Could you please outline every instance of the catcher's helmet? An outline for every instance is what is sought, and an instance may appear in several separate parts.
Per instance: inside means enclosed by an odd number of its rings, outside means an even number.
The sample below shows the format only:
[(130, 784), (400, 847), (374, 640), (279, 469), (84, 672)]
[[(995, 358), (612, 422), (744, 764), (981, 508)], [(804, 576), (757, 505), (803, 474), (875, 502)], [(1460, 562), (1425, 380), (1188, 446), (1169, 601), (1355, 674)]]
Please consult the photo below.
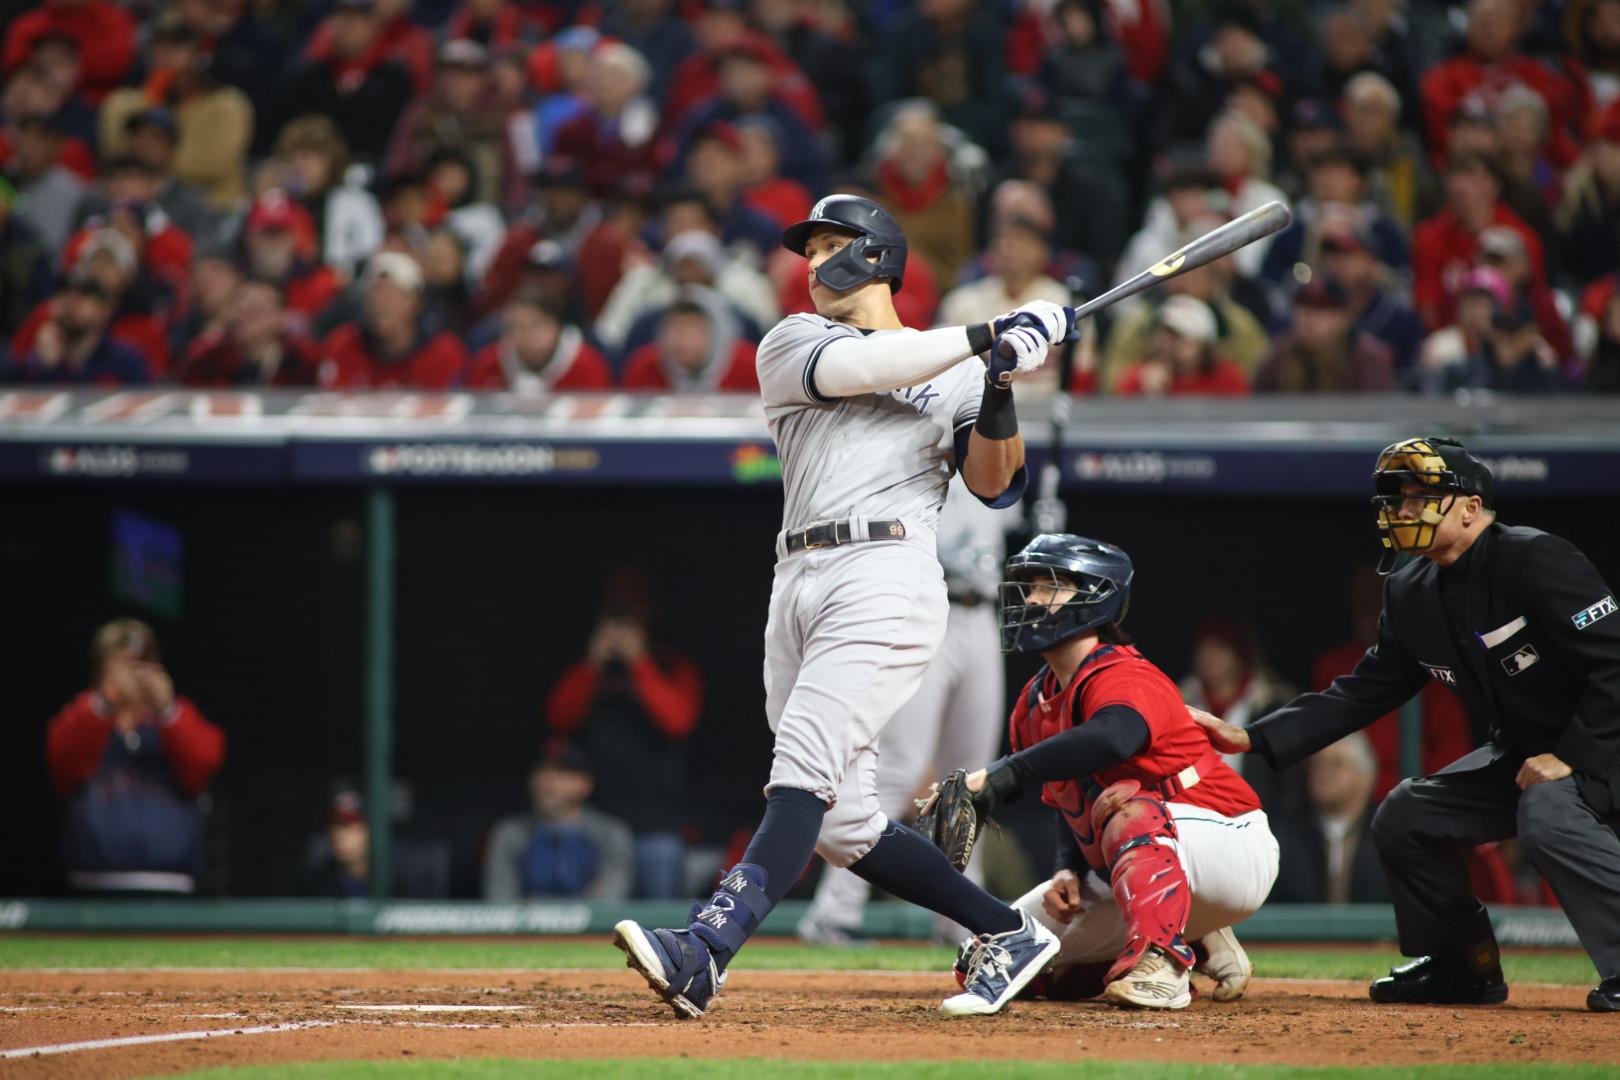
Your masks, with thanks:
[[(1117, 546), (1070, 534), (1041, 534), (1008, 560), (1000, 590), (1001, 646), (1004, 653), (1041, 651), (1090, 629), (1123, 622), (1128, 609), (1134, 568), (1129, 555)], [(1029, 604), (1029, 587), (1041, 583), (1076, 591), (1061, 603)]]
[[(850, 194), (832, 194), (816, 203), (808, 218), (789, 227), (782, 235), (783, 248), (803, 256), (811, 232), (819, 226), (832, 226), (857, 234), (852, 242), (817, 268), (816, 277), (824, 287), (844, 292), (878, 278), (888, 278), (892, 292), (900, 291), (907, 257), (907, 241), (898, 224), (888, 212), (871, 200)], [(869, 260), (868, 255), (876, 256), (876, 263)]]
[[(1380, 573), (1389, 574), (1399, 553), (1424, 551), (1433, 545), (1439, 525), (1457, 496), (1478, 496), (1487, 509), (1494, 507), (1493, 477), (1488, 467), (1454, 440), (1434, 437), (1419, 437), (1392, 444), (1381, 452), (1373, 474), (1378, 527), (1383, 550), (1378, 568)], [(1420, 497), (1424, 501), (1417, 517), (1401, 518), (1400, 511), (1407, 498)], [(1421, 497), (1407, 494), (1409, 484), (1425, 490)]]

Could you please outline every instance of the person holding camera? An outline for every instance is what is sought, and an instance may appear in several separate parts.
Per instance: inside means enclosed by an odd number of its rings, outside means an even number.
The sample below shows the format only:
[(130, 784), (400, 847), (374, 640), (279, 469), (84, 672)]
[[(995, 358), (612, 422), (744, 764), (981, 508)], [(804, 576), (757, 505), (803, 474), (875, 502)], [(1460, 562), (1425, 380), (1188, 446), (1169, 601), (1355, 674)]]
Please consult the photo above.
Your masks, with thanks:
[(596, 765), (594, 804), (629, 825), (634, 834), (635, 896), (646, 898), (668, 898), (684, 894), (680, 877), (685, 845), (674, 830), (686, 805), (684, 744), (696, 726), (701, 711), (703, 688), (700, 672), (688, 658), (649, 642), (651, 611), (644, 575), (622, 570), (610, 582), (584, 658), (568, 669), (552, 690), (545, 710), (552, 734), (576, 742)]

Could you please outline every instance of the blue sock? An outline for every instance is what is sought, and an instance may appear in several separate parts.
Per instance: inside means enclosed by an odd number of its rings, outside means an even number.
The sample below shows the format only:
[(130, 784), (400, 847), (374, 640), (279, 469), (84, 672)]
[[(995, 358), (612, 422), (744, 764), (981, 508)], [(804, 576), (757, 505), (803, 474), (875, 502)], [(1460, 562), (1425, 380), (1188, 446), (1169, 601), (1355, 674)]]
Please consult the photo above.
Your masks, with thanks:
[(1022, 925), (1019, 913), (956, 870), (942, 852), (922, 836), (906, 826), (891, 822), (875, 846), (863, 857), (848, 868), (876, 886), (900, 898), (945, 916), (976, 934), (1007, 932)]
[(768, 877), (765, 890), (773, 906), (779, 903), (800, 877), (812, 856), (827, 808), (821, 799), (809, 791), (791, 788), (776, 788), (769, 794), (764, 815), (743, 856), (742, 862), (762, 867)]

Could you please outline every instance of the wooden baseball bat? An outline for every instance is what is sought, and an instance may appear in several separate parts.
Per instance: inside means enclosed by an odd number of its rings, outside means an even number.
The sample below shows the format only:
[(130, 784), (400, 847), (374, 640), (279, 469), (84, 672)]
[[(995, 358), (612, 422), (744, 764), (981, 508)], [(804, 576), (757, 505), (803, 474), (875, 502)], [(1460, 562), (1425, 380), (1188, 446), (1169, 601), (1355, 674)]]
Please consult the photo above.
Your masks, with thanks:
[[(1119, 285), (1070, 310), (1074, 323), (1122, 300), (1138, 294), (1175, 276), (1208, 264), (1278, 231), (1288, 225), (1293, 218), (1289, 210), (1281, 201), (1273, 201), (1254, 209), (1200, 237)], [(1002, 358), (1011, 359), (1011, 351), (1004, 346), (1001, 352)]]

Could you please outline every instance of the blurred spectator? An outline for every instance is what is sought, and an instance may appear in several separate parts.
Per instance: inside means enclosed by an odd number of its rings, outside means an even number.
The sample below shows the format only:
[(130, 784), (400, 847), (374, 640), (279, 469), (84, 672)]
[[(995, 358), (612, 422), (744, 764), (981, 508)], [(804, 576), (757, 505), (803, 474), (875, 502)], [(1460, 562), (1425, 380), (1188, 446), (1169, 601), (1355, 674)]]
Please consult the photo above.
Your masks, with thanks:
[[(1165, 177), (1160, 193), (1148, 202), (1140, 226), (1127, 243), (1117, 264), (1113, 284), (1120, 284), (1157, 262), (1191, 237), (1193, 229), (1222, 220), (1227, 216), (1228, 199), (1219, 179), (1202, 164), (1184, 164), (1172, 168)], [(1152, 302), (1147, 296), (1128, 299), (1115, 306), (1116, 319), (1146, 307)]]
[(964, 141), (961, 131), (943, 129), (934, 106), (926, 101), (908, 101), (896, 109), (877, 142), (875, 178), (879, 201), (889, 210), (905, 233), (912, 258), (927, 261), (936, 281), (950, 287), (972, 252), (974, 196), (986, 161), (982, 149)]
[(1159, 309), (1154, 329), (1148, 338), (1141, 358), (1124, 368), (1115, 387), (1115, 393), (1123, 396), (1244, 395), (1248, 393), (1248, 383), (1242, 369), (1216, 352), (1217, 327), (1215, 317), (1209, 306), (1192, 296), (1179, 295), (1168, 298)]
[(667, 100), (671, 79), (677, 67), (697, 46), (691, 27), (682, 18), (674, 0), (606, 0), (598, 5), (602, 16), (594, 29), (608, 38), (626, 43), (646, 59), (651, 69), (650, 93), (654, 101)]
[[(1189, 705), (1206, 710), (1241, 728), (1291, 699), (1295, 692), (1270, 672), (1251, 627), (1224, 617), (1209, 617), (1200, 622), (1193, 632), (1191, 673), (1179, 683), (1183, 698)], [(1256, 791), (1269, 815), (1283, 817), (1298, 807), (1301, 783), (1296, 769), (1279, 773), (1255, 755), (1225, 755), (1226, 762), (1239, 771)]]
[(1041, 81), (1057, 98), (1068, 100), (1105, 101), (1122, 106), (1128, 103), (1129, 77), (1124, 53), (1112, 38), (1104, 17), (1102, 0), (1060, 0), (1051, 11), (1056, 33), (1048, 38), (1042, 56)]
[(18, 194), (8, 181), (0, 176), (0, 342), (8, 339), (17, 330), (32, 308), (49, 294), (51, 282), (49, 251), (35, 228), (18, 214)]
[(50, 32), (35, 39), (25, 66), (14, 74), (12, 82), (21, 81), (29, 96), (36, 98), (37, 106), (23, 111), (52, 117), (69, 139), (64, 149), (63, 162), (88, 179), (94, 176), (94, 151), (96, 140), (96, 103), (83, 94), (82, 50), (79, 42), (70, 35)]
[(360, 795), (352, 789), (336, 792), (328, 818), (323, 844), (319, 845), (306, 886), (306, 893), (318, 896), (349, 899), (362, 899), (370, 896), (370, 844), (369, 825)]
[(364, 310), (360, 320), (337, 327), (322, 343), (321, 385), (344, 389), (387, 388), (446, 389), (461, 377), (467, 358), (458, 337), (437, 327), (424, 311), (422, 295), (426, 284), (420, 266), (409, 255), (387, 250), (371, 258), (361, 283)]
[(694, 139), (717, 123), (735, 125), (750, 117), (769, 120), (777, 130), (782, 174), (815, 191), (825, 186), (826, 165), (817, 134), (788, 102), (774, 93), (776, 75), (770, 66), (773, 54), (769, 47), (750, 39), (727, 48), (719, 56), (720, 91), (714, 98), (693, 104), (682, 124), (682, 150), (689, 152)]
[(1531, 310), (1520, 300), (1493, 313), (1490, 332), (1479, 348), (1470, 352), (1462, 361), (1444, 370), (1445, 390), (1480, 389), (1520, 394), (1554, 392), (1565, 388), (1559, 355), (1541, 335)]
[(685, 287), (678, 298), (657, 317), (656, 339), (630, 353), (626, 360), (623, 385), (626, 390), (682, 392), (758, 392), (759, 386), (755, 363), (756, 345), (740, 337), (734, 313), (718, 293), (699, 287)]
[(1425, 71), (1421, 81), (1425, 130), (1434, 162), (1444, 163), (1450, 151), (1448, 122), (1466, 99), (1479, 100), (1488, 111), (1495, 112), (1499, 97), (1514, 86), (1524, 86), (1539, 95), (1548, 113), (1548, 150), (1556, 164), (1567, 165), (1573, 160), (1575, 147), (1570, 135), (1573, 121), (1574, 92), (1568, 81), (1541, 63), (1519, 51), (1519, 41), (1525, 22), (1517, 0), (1470, 0), (1464, 52)]
[(1451, 322), (1461, 280), (1480, 255), (1480, 236), (1494, 224), (1509, 227), (1522, 236), (1533, 274), (1542, 277), (1542, 247), (1532, 230), (1500, 200), (1500, 183), (1490, 163), (1476, 155), (1454, 155), (1445, 172), (1446, 207), (1419, 224), (1413, 235), (1413, 304), (1427, 327), (1434, 329)]
[(268, 122), (274, 115), (274, 95), (280, 75), (286, 69), (289, 47), (281, 27), (275, 25), (277, 11), (240, 0), (182, 0), (175, 6), (182, 12), (198, 40), (209, 77), (219, 84), (239, 88), (248, 98), (254, 116), (260, 118), (254, 129), (254, 153), (261, 154), (270, 148), (275, 133)]
[(50, 250), (60, 250), (72, 230), (75, 211), (86, 188), (84, 180), (62, 164), (63, 132), (55, 120), (39, 115), (8, 116), (11, 151), (5, 174), (21, 198), (18, 215), (34, 229)]
[[(1278, 185), (1293, 202), (1310, 194), (1309, 179), (1311, 165), (1321, 154), (1340, 149), (1344, 144), (1344, 122), (1339, 110), (1329, 103), (1320, 99), (1303, 99), (1295, 104), (1286, 138), (1287, 160), (1276, 172)], [(1267, 131), (1267, 135), (1275, 135), (1274, 131)]]
[(1513, 288), (1520, 302), (1530, 311), (1540, 331), (1560, 360), (1573, 356), (1574, 350), (1569, 331), (1550, 288), (1536, 271), (1522, 236), (1516, 230), (1502, 226), (1491, 226), (1479, 235), (1480, 263), (1499, 271)]
[(1218, 8), (1203, 44), (1190, 49), (1185, 62), (1168, 67), (1159, 98), (1159, 133), (1153, 144), (1168, 147), (1205, 138), (1217, 116), (1225, 109), (1235, 88), (1253, 85), (1275, 98), (1282, 93), (1282, 82), (1274, 67), (1273, 52), (1261, 32), (1253, 9), (1241, 4), (1223, 4)]
[[(698, 49), (679, 62), (662, 103), (664, 125), (670, 130), (681, 130), (690, 111), (698, 104), (713, 99), (723, 89), (720, 71), (726, 55), (739, 46), (763, 49), (773, 73), (772, 93), (789, 103), (804, 122), (818, 132), (825, 122), (816, 86), (812, 86), (792, 60), (773, 44), (769, 37), (747, 26), (743, 0), (701, 0), (693, 27)], [(840, 79), (857, 80), (860, 76), (849, 69), (856, 56), (846, 54), (837, 70)]]
[(229, 209), (243, 197), (246, 189), (246, 163), (253, 136), (255, 117), (253, 104), (240, 89), (216, 82), (195, 30), (176, 7), (158, 20), (147, 47), (145, 80), (141, 85), (119, 89), (110, 94), (100, 110), (98, 151), (104, 158), (130, 153), (200, 191), (215, 210)]
[(1361, 393), (1390, 391), (1394, 385), (1392, 351), (1370, 335), (1353, 329), (1354, 314), (1342, 285), (1327, 279), (1317, 279), (1296, 294), (1292, 329), (1274, 341), (1272, 354), (1255, 374), (1254, 387), (1257, 392), (1304, 393)]
[[(1252, 383), (1255, 371), (1267, 357), (1272, 342), (1255, 316), (1232, 297), (1229, 285), (1234, 271), (1231, 258), (1225, 258), (1171, 278), (1159, 292), (1165, 297), (1180, 295), (1191, 296), (1209, 306), (1215, 315), (1219, 335), (1215, 342), (1217, 352), (1235, 363)], [(1113, 389), (1125, 368), (1145, 352), (1144, 342), (1154, 326), (1155, 308), (1145, 304), (1127, 312), (1115, 321), (1107, 337), (1099, 383), (1104, 388)], [(1164, 251), (1173, 251), (1208, 231), (1211, 226), (1208, 220), (1194, 224)]]
[(302, 116), (286, 125), (277, 141), (275, 154), (261, 174), (259, 190), (280, 189), (302, 204), (314, 225), (317, 257), (344, 274), (352, 274), (382, 243), (384, 232), (383, 213), (374, 195), (346, 179), (348, 146), (330, 118), (323, 116)]
[(316, 115), (328, 117), (342, 136), (348, 152), (367, 162), (381, 159), (399, 117), (413, 95), (412, 73), (388, 52), (383, 36), (383, 17), (378, 0), (338, 0), (311, 47), (309, 58), (291, 69), (277, 98), (282, 126), (295, 118)]
[(614, 385), (613, 370), (600, 352), (587, 342), (579, 326), (565, 322), (561, 310), (533, 292), (521, 292), (505, 306), (500, 337), (475, 355), (466, 381), (471, 390), (506, 390), (528, 398), (558, 391), (611, 390)]
[(172, 118), (162, 108), (131, 116), (131, 153), (121, 157), (104, 159), (100, 180), (83, 195), (75, 212), (75, 222), (80, 225), (94, 217), (105, 217), (113, 200), (147, 203), (162, 213), (175, 228), (190, 237), (211, 241), (218, 226), (219, 217), (207, 204), (199, 190), (186, 182), (175, 178), (172, 171)]
[(566, 670), (553, 689), (546, 704), (547, 723), (555, 735), (568, 737), (585, 751), (596, 766), (595, 805), (629, 825), (635, 835), (636, 896), (665, 899), (679, 894), (682, 844), (675, 832), (686, 807), (684, 744), (696, 726), (702, 708), (703, 684), (695, 664), (674, 651), (653, 646), (648, 639), (651, 608), (644, 574), (621, 569), (610, 576), (604, 588), (603, 603), (584, 658)]
[(1487, 363), (1482, 354), (1491, 341), (1493, 320), (1497, 312), (1507, 310), (1517, 303), (1515, 291), (1501, 271), (1488, 267), (1480, 267), (1466, 273), (1459, 296), (1453, 323), (1429, 335), (1422, 344), (1416, 386), (1426, 392), (1437, 393), (1454, 389), (1460, 372), (1474, 370)]
[(570, 121), (590, 107), (590, 100), (586, 93), (590, 54), (601, 39), (594, 27), (574, 26), (561, 31), (557, 36), (534, 49), (530, 56), (529, 77), (539, 93), (533, 112), (535, 139), (535, 160), (527, 171), (532, 172), (550, 159), (558, 131)]
[[(1051, 204), (1054, 218), (1054, 242), (1059, 249), (1084, 253), (1101, 266), (1112, 265), (1129, 235), (1130, 208), (1128, 191), (1124, 179), (1110, 161), (1088, 162), (1074, 151), (1074, 139), (1055, 102), (1042, 92), (1023, 94), (1010, 128), (1010, 153), (996, 171), (990, 183), (994, 191), (1009, 179), (1033, 182), (1045, 192)], [(1146, 266), (1163, 255), (1162, 250), (1153, 255)]]
[[(1620, 269), (1620, 101), (1606, 109), (1601, 122), (1576, 165), (1570, 170), (1556, 218), (1561, 268), (1578, 282), (1585, 283)], [(1620, 0), (1607, 5), (1620, 14)]]
[(1582, 386), (1592, 392), (1613, 394), (1620, 393), (1620, 295), (1611, 294), (1602, 308), (1601, 317), (1597, 322), (1597, 339), (1586, 362)]
[[(1069, 289), (1044, 273), (1051, 259), (1050, 238), (1044, 229), (1024, 219), (1012, 219), (997, 226), (987, 253), (988, 275), (951, 291), (942, 299), (936, 319), (940, 325), (969, 325), (991, 321), (1003, 313), (1038, 299), (1064, 305), (1075, 303)], [(1048, 396), (1056, 392), (1060, 365), (1052, 362), (1021, 380), (1020, 392), (1026, 395)]]
[(307, 210), (278, 188), (260, 194), (249, 211), (243, 229), (243, 245), (248, 273), (275, 286), (284, 300), (290, 328), (303, 332), (309, 324), (342, 290), (342, 281), (335, 269), (316, 260), (316, 228)]
[(55, 790), (67, 802), (62, 852), (70, 883), (76, 890), (191, 893), (203, 861), (203, 819), (197, 800), (224, 761), (225, 737), (186, 697), (177, 695), (149, 626), (124, 617), (103, 625), (91, 642), (92, 686), (77, 696), (50, 721), (46, 736), (46, 755)]
[(528, 775), (532, 811), (500, 819), (491, 832), (483, 866), (483, 896), (485, 900), (508, 901), (530, 898), (587, 898), (601, 900), (624, 900), (631, 895), (634, 849), (630, 827), (615, 818), (586, 805), (594, 789), (594, 776), (590, 760), (579, 750), (563, 746), (535, 764)]
[(506, 3), (505, 0), (464, 0), (456, 6), (446, 29), (446, 40), (464, 40), (473, 42), (493, 51), (523, 45), (535, 27), (529, 25), (528, 5)]
[(1362, 72), (1347, 81), (1342, 98), (1349, 144), (1368, 165), (1368, 194), (1408, 231), (1418, 222), (1419, 208), (1432, 199), (1434, 183), (1418, 139), (1400, 127), (1403, 100), (1393, 84), (1375, 72)]
[(726, 247), (748, 252), (755, 263), (761, 262), (779, 248), (781, 229), (771, 217), (751, 207), (744, 198), (743, 144), (740, 132), (730, 123), (716, 121), (696, 132), (691, 140), (684, 164), (685, 177), (690, 186), (705, 197), (714, 210), (720, 229), (720, 238)]
[(1538, 94), (1524, 86), (1514, 86), (1503, 92), (1498, 103), (1496, 113), (1498, 139), (1497, 164), (1505, 176), (1521, 186), (1537, 193), (1545, 206), (1556, 206), (1561, 197), (1563, 169), (1551, 161), (1547, 154), (1548, 136), (1548, 114), (1546, 104)]
[(451, 228), (443, 227), (428, 232), (419, 244), (417, 255), (424, 276), (423, 309), (434, 322), (453, 333), (463, 336), (473, 320), (470, 299), (468, 253), (465, 243)]
[(1397, 277), (1379, 256), (1384, 243), (1366, 226), (1342, 218), (1323, 229), (1320, 245), (1320, 268), (1327, 278), (1337, 282), (1344, 288), (1350, 310), (1353, 314), (1351, 333), (1366, 333), (1390, 349), (1398, 379), (1404, 383), (1414, 370), (1424, 335), (1423, 327), (1416, 314), (1391, 285)]
[[(143, 288), (143, 309), (158, 319), (166, 329), (168, 322), (189, 307), (191, 287), (191, 266), (196, 247), (192, 238), (151, 201), (161, 178), (131, 159), (108, 168), (105, 190), (110, 199), (106, 213), (87, 219), (83, 228), (70, 237), (63, 250), (63, 265), (77, 264), (86, 241), (107, 227), (122, 235), (133, 249), (137, 267), (136, 279)], [(162, 356), (153, 355), (160, 369), (167, 366), (166, 347)]]
[[(371, 11), (375, 28), (368, 54), (372, 58), (384, 58), (398, 65), (409, 74), (412, 96), (425, 92), (432, 83), (435, 53), (434, 35), (412, 19), (412, 0), (374, 0), (355, 9)], [(306, 51), (310, 60), (325, 60), (343, 51), (338, 42), (344, 34), (352, 32), (352, 27), (345, 26), (337, 16), (350, 6), (350, 0), (336, 0), (329, 15), (319, 25)]]
[(805, 185), (780, 174), (781, 128), (768, 118), (755, 116), (745, 119), (737, 125), (741, 146), (739, 165), (742, 201), (751, 209), (768, 217), (777, 228), (784, 229), (796, 222), (807, 218), (815, 202)]
[[(424, 171), (447, 150), (465, 160), (471, 184), (464, 194), (465, 201), (501, 206), (516, 181), (516, 164), (507, 137), (506, 114), (493, 106), (493, 84), (486, 47), (471, 41), (455, 40), (440, 46), (435, 80), (429, 92), (406, 108), (395, 129), (384, 166), (385, 173)], [(450, 205), (459, 205), (442, 191)]]
[(1565, 6), (1563, 23), (1567, 43), (1581, 77), (1581, 84), (1589, 103), (1589, 113), (1577, 127), (1581, 129), (1601, 124), (1603, 117), (1620, 97), (1620, 0), (1572, 0)]
[(7, 29), (0, 64), (8, 75), (24, 63), (42, 39), (58, 36), (66, 37), (78, 46), (83, 93), (94, 103), (99, 103), (107, 93), (123, 81), (135, 58), (136, 37), (134, 21), (126, 6), (105, 0), (45, 0), (41, 5), (16, 17)]
[[(161, 377), (168, 368), (168, 320), (173, 298), (150, 270), (142, 265), (137, 245), (142, 237), (116, 228), (94, 227), (78, 234), (62, 255), (69, 279), (82, 275), (93, 280), (112, 307), (106, 336), (138, 353), (150, 377)], [(23, 358), (34, 350), (38, 334), (52, 316), (53, 304), (49, 300), (36, 306), (10, 339), (13, 358)]]
[(466, 252), (466, 275), (469, 282), (481, 281), (505, 239), (506, 225), (500, 210), (492, 203), (481, 199), (477, 167), (472, 159), (456, 148), (446, 147), (439, 150), (428, 160), (425, 175), (430, 196), (445, 207), (444, 226), (457, 237)]
[(670, 199), (660, 219), (668, 239), (658, 260), (636, 251), (593, 326), (597, 337), (612, 351), (626, 353), (644, 343), (645, 337), (638, 334), (638, 325), (670, 303), (683, 287), (698, 286), (714, 290), (726, 302), (738, 331), (755, 341), (780, 318), (776, 298), (768, 280), (741, 260), (729, 258), (714, 230), (718, 227), (706, 202), (682, 196)]
[[(1338, 677), (1349, 673), (1378, 639), (1378, 623), (1383, 605), (1383, 580), (1370, 562), (1357, 565), (1350, 574), (1347, 595), (1351, 634), (1347, 640), (1318, 654), (1312, 662), (1311, 690), (1322, 692)], [(1418, 698), (1421, 715), (1421, 748), (1418, 775), (1430, 775), (1475, 748), (1468, 718), (1459, 697), (1435, 680), (1427, 681)], [(1370, 795), (1375, 803), (1381, 800), (1406, 775), (1402, 767), (1402, 736), (1399, 713), (1388, 714), (1362, 730), (1377, 760), (1376, 779)]]
[(1286, 903), (1386, 903), (1390, 896), (1378, 855), (1370, 834), (1372, 817), (1378, 801), (1372, 796), (1378, 768), (1365, 734), (1356, 732), (1314, 754), (1304, 764), (1308, 802), (1302, 813), (1278, 817), (1276, 827), (1282, 870), (1272, 891), (1272, 899)]
[(232, 388), (253, 387), (309, 387), (318, 383), (319, 351), (310, 339), (289, 329), (288, 316), (279, 287), (272, 280), (249, 279), (240, 283), (230, 296), (221, 325), (198, 336), (186, 351), (176, 379), (190, 387)]
[(1002, 144), (1004, 33), (1001, 17), (994, 9), (966, 0), (929, 0), (901, 16), (875, 44), (871, 77), (878, 101), (890, 101), (918, 96), (936, 105), (940, 117), (983, 147)]
[(475, 308), (480, 315), (498, 312), (513, 293), (537, 244), (543, 241), (552, 242), (564, 260), (571, 262), (587, 236), (600, 221), (600, 212), (587, 191), (583, 172), (574, 161), (555, 156), (547, 161), (540, 172), (531, 177), (534, 194), (523, 214), (511, 222), (500, 247), (486, 272), (474, 298)]
[(145, 384), (152, 380), (146, 357), (132, 347), (107, 335), (116, 299), (88, 271), (75, 274), (48, 303), (44, 320), (33, 334), (31, 351), (14, 353), (13, 363), (0, 374), (0, 383), (50, 383), (112, 386)]
[(178, 361), (198, 338), (223, 326), (237, 289), (242, 284), (242, 270), (233, 253), (224, 249), (210, 248), (197, 251), (192, 263), (189, 298), (186, 310), (176, 318), (167, 321), (168, 356)]
[[(1207, 144), (1208, 163), (1230, 196), (1229, 214), (1237, 217), (1271, 201), (1287, 202), (1286, 196), (1270, 181), (1272, 154), (1270, 141), (1266, 134), (1250, 120), (1236, 113), (1228, 112), (1217, 117), (1210, 127)], [(1257, 276), (1272, 240), (1268, 238), (1242, 248), (1232, 256), (1238, 273), (1245, 277)]]
[[(779, 81), (789, 89), (812, 88), (835, 138), (835, 156), (850, 161), (858, 157), (866, 139), (866, 124), (874, 98), (867, 78), (869, 43), (854, 24), (854, 17), (846, 3), (809, 0), (750, 0), (749, 11), (752, 23), (773, 44), (783, 60), (772, 65)], [(802, 107), (795, 110), (802, 116), (807, 115)]]
[(654, 171), (658, 110), (645, 95), (651, 72), (644, 58), (631, 47), (619, 42), (604, 42), (589, 55), (584, 90), (590, 106), (557, 129), (554, 153), (578, 164), (593, 195), (608, 195), (627, 174)]

